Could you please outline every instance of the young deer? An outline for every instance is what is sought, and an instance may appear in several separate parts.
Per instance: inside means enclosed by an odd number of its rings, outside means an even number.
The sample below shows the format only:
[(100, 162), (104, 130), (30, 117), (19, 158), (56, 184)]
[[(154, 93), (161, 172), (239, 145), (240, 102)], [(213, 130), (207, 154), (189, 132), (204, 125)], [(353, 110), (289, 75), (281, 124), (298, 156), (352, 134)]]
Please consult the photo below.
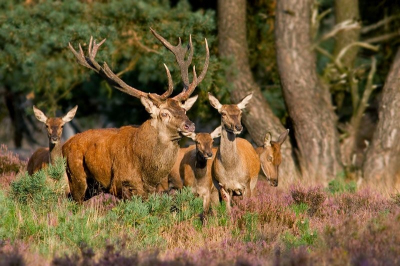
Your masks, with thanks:
[(29, 174), (31, 175), (50, 164), (54, 162), (57, 158), (62, 157), (62, 149), (61, 138), (64, 124), (72, 120), (76, 113), (78, 106), (76, 106), (72, 109), (63, 117), (59, 117), (49, 118), (40, 110), (33, 105), (33, 110), (35, 115), (38, 120), (46, 125), (49, 142), (49, 147), (47, 148), (42, 147), (37, 149), (30, 158), (28, 162), (27, 169)]
[[(140, 99), (146, 110), (150, 114), (150, 118), (139, 127), (126, 126), (118, 129), (102, 129), (90, 130), (76, 135), (64, 144), (63, 153), (67, 162), (67, 171), (72, 197), (80, 203), (84, 200), (89, 181), (94, 180), (101, 184), (104, 190), (120, 198), (129, 198), (133, 195), (139, 195), (146, 198), (149, 193), (156, 192), (162, 181), (170, 172), (176, 160), (179, 148), (178, 142), (183, 136), (194, 132), (195, 124), (187, 118), (186, 114), (198, 97), (189, 98), (197, 86), (204, 78), (208, 69), (209, 55), (207, 40), (205, 40), (206, 52), (206, 58), (202, 72), (198, 78), (193, 66), (193, 82), (189, 84), (188, 68), (193, 56), (193, 46), (190, 37), (188, 46), (182, 46), (179, 38), (178, 46), (173, 46), (151, 28), (154, 36), (164, 44), (175, 56), (180, 69), (184, 87), (181, 93), (173, 98), (169, 98), (173, 91), (173, 82), (168, 68), (164, 64), (168, 78), (168, 90), (162, 95), (143, 92), (128, 85), (112, 72), (106, 63), (101, 67), (95, 60), (97, 50), (104, 40), (98, 44), (90, 40), (88, 53), (86, 57), (79, 45), (80, 52), (75, 51), (70, 44), (70, 48), (80, 64), (95, 71), (117, 89), (132, 96)], [(190, 51), (186, 61), (185, 56), (188, 49)]]
[(215, 203), (219, 201), (218, 192), (213, 184), (211, 173), (212, 162), (215, 157), (216, 148), (213, 149), (213, 139), (221, 136), (221, 127), (217, 127), (212, 133), (194, 133), (190, 136), (196, 144), (191, 146), (186, 151), (179, 165), (179, 174), (183, 181), (184, 186), (188, 186), (192, 188), (193, 193), (203, 199), (203, 209), (204, 213), (208, 213), (211, 201)]
[(260, 168), (260, 162), (259, 157), (251, 144), (246, 140), (241, 138), (237, 138), (236, 135), (240, 134), (243, 128), (241, 124), (241, 119), (242, 109), (244, 109), (252, 97), (252, 93), (248, 95), (238, 104), (222, 105), (214, 96), (209, 93), (209, 100), (211, 104), (221, 115), (221, 124), (222, 128), (220, 144), (216, 154), (212, 167), (212, 173), (214, 184), (220, 193), (221, 197), (226, 201), (227, 211), (230, 212), (231, 208), (231, 200), (233, 195), (246, 197), (250, 197), (254, 190), (257, 181)]
[(289, 129), (283, 132), (279, 137), (277, 141), (272, 141), (271, 133), (267, 133), (265, 137), (263, 147), (256, 147), (256, 151), (260, 158), (262, 172), (263, 172), (271, 186), (278, 187), (279, 166), (281, 163), (282, 158), (281, 157), (281, 146), (286, 139), (289, 133)]

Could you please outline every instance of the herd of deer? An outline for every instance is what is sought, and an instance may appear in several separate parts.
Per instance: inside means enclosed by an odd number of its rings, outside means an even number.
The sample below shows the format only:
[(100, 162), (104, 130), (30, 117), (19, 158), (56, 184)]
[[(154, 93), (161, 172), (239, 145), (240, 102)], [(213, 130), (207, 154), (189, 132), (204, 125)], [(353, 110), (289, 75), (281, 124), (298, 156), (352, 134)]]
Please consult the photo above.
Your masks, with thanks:
[[(146, 198), (150, 193), (168, 191), (186, 186), (191, 187), (194, 193), (203, 199), (204, 212), (208, 211), (211, 204), (217, 204), (222, 200), (226, 201), (227, 211), (231, 209), (232, 196), (249, 197), (253, 194), (261, 168), (272, 186), (278, 186), (278, 168), (281, 161), (280, 147), (288, 135), (288, 131), (283, 132), (276, 142), (271, 140), (271, 135), (267, 133), (263, 146), (256, 149), (245, 139), (236, 136), (242, 132), (241, 117), (242, 111), (252, 98), (252, 94), (247, 95), (239, 104), (222, 104), (213, 95), (209, 94), (209, 102), (221, 115), (221, 125), (211, 133), (195, 133), (195, 125), (185, 114), (197, 100), (197, 96), (189, 98), (197, 86), (205, 77), (209, 62), (209, 49), (205, 38), (206, 57), (202, 72), (198, 78), (193, 65), (193, 81), (189, 83), (188, 69), (194, 56), (191, 36), (187, 47), (181, 45), (180, 37), (177, 47), (172, 45), (152, 29), (150, 29), (154, 36), (175, 55), (180, 70), (184, 88), (178, 95), (171, 97), (174, 85), (168, 67), (164, 64), (168, 80), (168, 90), (161, 95), (143, 92), (128, 85), (112, 72), (106, 63), (102, 66), (94, 60), (98, 49), (105, 40), (98, 43), (91, 38), (86, 57), (80, 45), (78, 53), (70, 44), (68, 45), (80, 64), (95, 71), (114, 87), (123, 92), (140, 99), (146, 110), (150, 114), (150, 118), (140, 126), (126, 126), (119, 128), (92, 129), (75, 135), (62, 146), (60, 142), (63, 125), (72, 120), (77, 110), (77, 105), (63, 117), (49, 118), (41, 111), (34, 106), (33, 110), (37, 119), (46, 124), (49, 141), (49, 148), (40, 148), (30, 158), (28, 164), (28, 173), (32, 174), (51, 163), (58, 157), (66, 157), (66, 177), (69, 185), (67, 191), (75, 201), (82, 202), (90, 197), (90, 186), (95, 183), (100, 184), (102, 190), (122, 199), (130, 199), (134, 194)], [(185, 148), (180, 148), (178, 141), (184, 136), (191, 138), (196, 144)], [(213, 147), (213, 139), (221, 137), (219, 147)], [(184, 59), (189, 50), (189, 55)]]

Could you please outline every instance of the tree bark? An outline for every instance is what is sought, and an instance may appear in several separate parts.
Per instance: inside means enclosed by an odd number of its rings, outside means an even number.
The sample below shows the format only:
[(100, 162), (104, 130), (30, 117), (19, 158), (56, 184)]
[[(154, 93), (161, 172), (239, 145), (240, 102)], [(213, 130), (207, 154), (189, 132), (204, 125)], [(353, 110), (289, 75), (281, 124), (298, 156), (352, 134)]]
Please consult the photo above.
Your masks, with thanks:
[[(359, 5), (358, 0), (335, 0), (335, 16), (336, 24), (340, 23), (344, 21), (349, 20), (358, 21), (360, 18), (359, 9)], [(341, 31), (336, 35), (336, 40), (335, 44), (334, 55), (338, 55), (342, 50), (344, 48), (350, 44), (359, 40), (360, 34), (360, 28), (356, 29)], [(348, 49), (342, 58), (341, 62), (343, 66), (349, 69), (353, 67), (358, 51), (358, 46), (353, 46), (352, 48)]]
[(363, 168), (363, 172), (365, 180), (372, 185), (390, 192), (398, 192), (400, 189), (400, 117), (400, 68), (400, 48), (393, 61), (391, 69), (384, 85), (382, 98), (379, 109), (379, 120), (370, 146), (367, 152)]
[[(232, 85), (231, 99), (233, 103), (237, 103), (249, 93), (253, 91), (253, 97), (243, 116), (243, 122), (255, 143), (260, 147), (263, 143), (266, 132), (271, 132), (273, 137), (277, 138), (285, 129), (273, 112), (263, 96), (260, 88), (255, 81), (251, 72), (248, 55), (248, 47), (246, 29), (246, 0), (218, 0), (218, 24), (219, 54), (221, 58), (226, 58), (233, 59), (233, 64), (230, 71), (226, 75), (228, 83)], [(286, 183), (291, 183), (298, 175), (292, 153), (292, 147), (290, 141), (286, 141), (282, 146), (282, 162), (280, 169), (281, 182)]]
[(278, 0), (275, 24), (275, 33), (277, 53), (277, 59), (285, 101), (294, 127), (296, 140), (298, 147), (300, 164), (303, 176), (311, 181), (317, 181), (325, 183), (336, 176), (343, 169), (341, 164), (338, 138), (336, 128), (336, 117), (332, 105), (329, 90), (320, 83), (316, 70), (316, 58), (312, 49), (310, 28), (312, 0)]
[[(353, 116), (350, 123), (346, 125), (348, 137), (342, 141), (340, 148), (341, 149), (342, 163), (350, 169), (353, 163), (353, 156), (357, 150), (357, 139), (360, 133), (361, 116), (356, 116), (357, 110), (353, 110)], [(352, 84), (354, 79), (353, 74), (353, 69), (355, 61), (359, 48), (358, 46), (353, 46), (352, 48), (348, 49), (344, 55), (342, 56), (340, 61), (343, 68), (349, 78), (349, 82), (344, 84), (338, 85), (342, 88), (335, 88), (338, 90), (337, 99), (343, 99), (345, 94), (344, 91), (348, 91), (350, 86), (355, 86), (354, 90), (350, 89), (351, 92), (358, 94), (357, 84)], [(359, 0), (335, 0), (335, 13), (336, 25), (347, 20), (357, 21), (360, 19), (359, 8)], [(336, 58), (342, 50), (352, 43), (359, 41), (360, 35), (360, 28), (342, 31), (337, 34), (335, 40), (334, 57)], [(340, 109), (342, 105), (342, 100), (336, 103)], [(358, 152), (357, 156), (362, 156), (362, 154)], [(359, 108), (358, 103), (356, 103), (358, 108)]]

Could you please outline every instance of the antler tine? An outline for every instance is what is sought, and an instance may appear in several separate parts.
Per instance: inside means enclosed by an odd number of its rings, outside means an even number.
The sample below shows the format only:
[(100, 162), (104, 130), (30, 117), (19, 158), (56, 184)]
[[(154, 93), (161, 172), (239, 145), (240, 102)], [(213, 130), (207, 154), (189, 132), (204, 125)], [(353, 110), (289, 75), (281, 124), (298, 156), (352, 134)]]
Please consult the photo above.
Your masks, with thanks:
[(104, 39), (98, 44), (94, 41), (92, 36), (90, 39), (88, 50), (88, 56), (85, 56), (82, 48), (80, 44), (79, 45), (80, 54), (75, 50), (69, 42), (69, 48), (73, 53), (77, 59), (79, 64), (84, 66), (93, 70), (100, 75), (112, 86), (121, 91), (137, 98), (148, 97), (148, 93), (143, 92), (132, 87), (128, 85), (123, 81), (108, 67), (107, 63), (104, 62), (104, 67), (101, 67), (95, 59), (95, 57), (100, 46), (104, 43), (106, 39)]
[(198, 83), (200, 83), (204, 78), (207, 72), (209, 63), (209, 49), (207, 39), (205, 38), (206, 53), (206, 57), (203, 67), (203, 69), (199, 77), (198, 78)]
[(166, 72), (168, 79), (168, 90), (165, 92), (160, 96), (162, 99), (166, 99), (167, 98), (172, 94), (173, 90), (173, 81), (169, 70), (167, 66), (165, 65), (167, 64), (164, 64), (165, 70), (166, 68)]
[(197, 86), (199, 82), (198, 81), (196, 70), (195, 71), (195, 66), (193, 66), (193, 80), (191, 84), (189, 85), (188, 89), (184, 90), (179, 94), (174, 97), (174, 99), (181, 101), (184, 101), (188, 99), (189, 97), (193, 92)]
[[(186, 89), (189, 87), (189, 83), (188, 68), (190, 66), (193, 56), (193, 49), (191, 37), (191, 35), (189, 39), (189, 43), (187, 47), (183, 47), (181, 43), (181, 39), (179, 37), (179, 41), (178, 45), (174, 46), (170, 44), (167, 40), (160, 35), (151, 28), (150, 29), (151, 31), (156, 38), (162, 42), (164, 46), (170, 50), (175, 56), (177, 62), (180, 68), (181, 73), (181, 77), (184, 84), (184, 88)], [(189, 56), (188, 57), (186, 61), (185, 59), (185, 55), (188, 50), (190, 50)]]
[(197, 86), (204, 78), (207, 72), (209, 63), (209, 51), (207, 39), (205, 39), (206, 53), (206, 58), (204, 64), (203, 69), (199, 77), (197, 79), (197, 73), (196, 75), (195, 67), (193, 67), (193, 78), (192, 82), (187, 90), (183, 90), (181, 93), (174, 97), (176, 99), (178, 99), (182, 101), (187, 100)]

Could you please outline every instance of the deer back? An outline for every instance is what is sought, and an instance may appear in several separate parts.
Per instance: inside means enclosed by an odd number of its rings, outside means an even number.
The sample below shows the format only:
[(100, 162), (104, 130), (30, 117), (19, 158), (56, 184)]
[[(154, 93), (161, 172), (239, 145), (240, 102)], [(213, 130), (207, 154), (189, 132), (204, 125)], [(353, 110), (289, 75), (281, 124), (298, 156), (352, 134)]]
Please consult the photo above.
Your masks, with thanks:
[(50, 157), (49, 150), (48, 148), (41, 147), (36, 150), (32, 155), (29, 160), (27, 166), (27, 170), (29, 175), (33, 175), (36, 172), (45, 167), (49, 164)]

